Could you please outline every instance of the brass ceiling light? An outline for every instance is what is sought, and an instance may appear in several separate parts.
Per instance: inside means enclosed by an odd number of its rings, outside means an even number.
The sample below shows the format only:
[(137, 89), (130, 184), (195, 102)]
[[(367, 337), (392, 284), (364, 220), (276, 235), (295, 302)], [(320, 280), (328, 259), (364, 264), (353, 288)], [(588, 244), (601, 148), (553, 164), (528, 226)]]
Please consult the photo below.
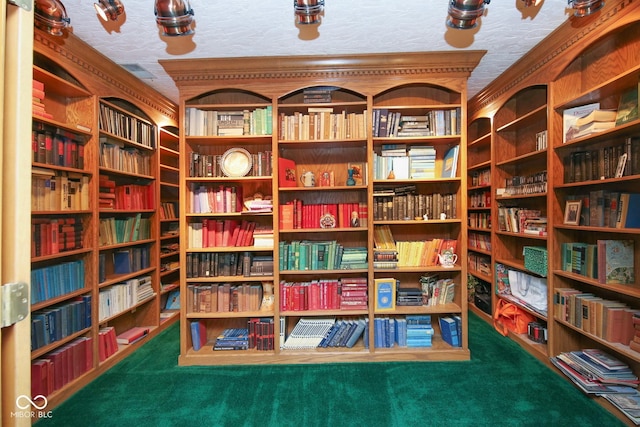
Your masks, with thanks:
[(568, 4), (571, 5), (574, 10), (574, 16), (578, 17), (582, 17), (587, 16), (601, 9), (604, 5), (604, 0), (568, 0)]
[(110, 20), (115, 21), (118, 19), (118, 16), (124, 13), (124, 7), (120, 0), (99, 0), (99, 3), (94, 3), (94, 7), (96, 11), (102, 20), (106, 21)]
[(194, 33), (191, 25), (193, 20), (194, 12), (190, 5), (188, 0), (156, 0), (154, 10), (157, 24), (161, 26), (163, 31), (163, 35), (168, 36), (175, 36), (190, 35)]
[(67, 15), (65, 7), (60, 1), (54, 0), (36, 0), (35, 5), (35, 10), (34, 23), (35, 27), (55, 36), (63, 36), (63, 30), (70, 24), (70, 20)]
[(294, 11), (297, 24), (321, 24), (321, 14), (324, 9), (324, 0), (294, 0)]
[(477, 26), (477, 18), (481, 17), (484, 13), (484, 5), (489, 4), (490, 0), (450, 0), (448, 11), (448, 16), (446, 24), (450, 27), (456, 29), (471, 29)]

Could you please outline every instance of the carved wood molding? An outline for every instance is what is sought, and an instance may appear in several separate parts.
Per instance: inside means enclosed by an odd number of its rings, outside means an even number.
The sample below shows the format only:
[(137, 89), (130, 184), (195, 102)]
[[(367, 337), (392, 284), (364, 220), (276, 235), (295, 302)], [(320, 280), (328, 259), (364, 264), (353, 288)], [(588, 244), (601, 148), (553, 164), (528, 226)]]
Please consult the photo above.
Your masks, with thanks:
[(463, 52), (444, 52), (404, 53), (361, 55), (264, 57), (219, 58), (175, 60), (163, 60), (159, 61), (178, 86), (196, 84), (206, 81), (290, 80), (299, 79), (334, 80), (345, 79), (370, 79), (377, 76), (392, 77), (448, 75), (469, 76), (486, 51), (465, 51)]
[[(71, 34), (60, 43), (56, 40), (36, 30), (34, 34), (34, 45), (35, 49), (58, 62), (61, 57), (76, 69), (86, 74), (91, 85), (97, 87), (106, 87), (116, 89), (133, 100), (145, 105), (155, 111), (177, 123), (178, 119), (178, 110), (176, 105), (159, 93), (155, 96), (148, 96), (156, 92), (147, 85), (142, 91), (140, 86), (145, 84), (118, 66), (114, 63), (109, 67), (102, 68), (95, 64), (109, 63), (109, 59), (105, 57), (99, 57), (101, 54)], [(106, 95), (101, 93), (95, 93), (99, 98)], [(47, 49), (51, 52), (45, 52), (42, 48)], [(82, 51), (82, 55), (76, 53)]]
[[(595, 15), (590, 22), (589, 17), (583, 18), (579, 21), (569, 19), (565, 23), (537, 45), (526, 55), (508, 69), (485, 89), (469, 100), (470, 111), (476, 111), (485, 108), (540, 71), (544, 71), (548, 65), (593, 34), (597, 30), (606, 29), (609, 25), (613, 25), (620, 18), (620, 14), (628, 12), (629, 8), (638, 6), (640, 0), (623, 0), (616, 3), (611, 3), (606, 6), (599, 15)], [(547, 82), (555, 76), (548, 76)], [(587, 23), (581, 27), (578, 23)]]

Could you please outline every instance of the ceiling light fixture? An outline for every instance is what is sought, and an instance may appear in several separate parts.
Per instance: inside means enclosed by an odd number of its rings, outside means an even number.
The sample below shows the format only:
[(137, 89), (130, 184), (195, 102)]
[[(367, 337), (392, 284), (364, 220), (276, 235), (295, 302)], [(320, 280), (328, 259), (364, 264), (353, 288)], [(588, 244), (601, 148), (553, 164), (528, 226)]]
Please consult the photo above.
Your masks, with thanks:
[(449, 4), (448, 13), (447, 26), (456, 29), (471, 29), (477, 26), (477, 18), (481, 17), (484, 13), (484, 5), (489, 4), (490, 0), (451, 0)]
[(36, 0), (35, 5), (35, 9), (34, 26), (54, 36), (63, 36), (63, 30), (69, 25), (70, 21), (67, 15), (66, 10), (63, 4), (56, 0)]
[(163, 35), (168, 36), (175, 36), (190, 35), (194, 33), (193, 29), (191, 28), (194, 12), (190, 5), (188, 0), (156, 0), (154, 10), (157, 24), (161, 26), (163, 31)]
[(118, 16), (124, 13), (124, 7), (120, 0), (99, 0), (99, 3), (94, 3), (94, 7), (96, 11), (103, 21), (107, 21), (109, 20), (116, 21), (118, 18)]
[(587, 16), (601, 9), (604, 5), (604, 0), (568, 0), (568, 4), (573, 6), (574, 11), (574, 16), (581, 17)]
[(294, 0), (294, 12), (296, 16), (297, 24), (321, 24), (321, 14), (324, 9), (324, 0)]

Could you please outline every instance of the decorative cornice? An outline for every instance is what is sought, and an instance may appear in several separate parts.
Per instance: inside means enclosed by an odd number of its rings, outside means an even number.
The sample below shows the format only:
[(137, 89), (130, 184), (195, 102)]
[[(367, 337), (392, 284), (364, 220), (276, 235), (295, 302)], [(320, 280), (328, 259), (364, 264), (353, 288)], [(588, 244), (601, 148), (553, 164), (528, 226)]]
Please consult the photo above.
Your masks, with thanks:
[[(177, 107), (169, 100), (165, 103), (156, 102), (159, 100), (144, 95), (149, 92), (140, 91), (140, 87), (141, 81), (122, 70), (123, 73), (114, 78), (113, 72), (108, 72), (103, 69), (96, 66), (75, 53), (73, 49), (67, 49), (65, 45), (57, 43), (40, 32), (35, 31), (34, 36), (34, 42), (52, 51), (56, 55), (46, 55), (52, 57), (63, 57), (74, 65), (94, 78), (100, 79), (105, 85), (116, 89), (138, 102), (143, 104), (178, 123), (177, 111)], [(103, 58), (103, 60), (108, 60), (108, 58)], [(163, 97), (158, 94), (158, 98)]]
[[(475, 97), (476, 102), (474, 110), (479, 110), (489, 105), (538, 72), (577, 43), (584, 39), (604, 25), (610, 24), (612, 19), (617, 19), (618, 15), (627, 9), (634, 3), (638, 4), (638, 0), (622, 0), (621, 2), (609, 8), (586, 25), (576, 32), (571, 20), (567, 20), (564, 24), (539, 43), (530, 52), (540, 49), (543, 44), (546, 48), (540, 51), (547, 53), (526, 69), (518, 73), (515, 78), (505, 83), (499, 76), (496, 80), (501, 80), (501, 85), (499, 89), (485, 98), (482, 98), (482, 92)], [(502, 76), (508, 75), (518, 68), (531, 55), (526, 55), (503, 73)], [(548, 49), (548, 40), (556, 39), (556, 37), (565, 41), (559, 45), (554, 49)], [(557, 34), (571, 31), (571, 37), (567, 38), (564, 34), (559, 35)], [(470, 99), (470, 105), (474, 103), (474, 99)], [(490, 91), (490, 87), (488, 87), (485, 93)]]
[(486, 51), (466, 51), (464, 52), (437, 52), (358, 55), (315, 56), (220, 58), (175, 60), (161, 60), (160, 63), (177, 84), (188, 84), (206, 81), (286, 80), (306, 79), (329, 80), (396, 76), (400, 77), (430, 75), (469, 76)]

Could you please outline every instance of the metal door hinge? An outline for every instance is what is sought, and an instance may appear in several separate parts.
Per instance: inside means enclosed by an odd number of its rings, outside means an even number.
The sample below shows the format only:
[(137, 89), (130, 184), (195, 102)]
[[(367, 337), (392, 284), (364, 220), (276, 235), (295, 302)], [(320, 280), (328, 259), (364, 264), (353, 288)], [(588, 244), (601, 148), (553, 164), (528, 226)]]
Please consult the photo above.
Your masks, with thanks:
[(18, 6), (27, 11), (31, 11), (33, 3), (33, 1), (29, 0), (8, 0), (9, 3)]
[(28, 287), (26, 283), (23, 282), (11, 283), (0, 286), (0, 327), (6, 327), (14, 324), (26, 318), (29, 313)]

